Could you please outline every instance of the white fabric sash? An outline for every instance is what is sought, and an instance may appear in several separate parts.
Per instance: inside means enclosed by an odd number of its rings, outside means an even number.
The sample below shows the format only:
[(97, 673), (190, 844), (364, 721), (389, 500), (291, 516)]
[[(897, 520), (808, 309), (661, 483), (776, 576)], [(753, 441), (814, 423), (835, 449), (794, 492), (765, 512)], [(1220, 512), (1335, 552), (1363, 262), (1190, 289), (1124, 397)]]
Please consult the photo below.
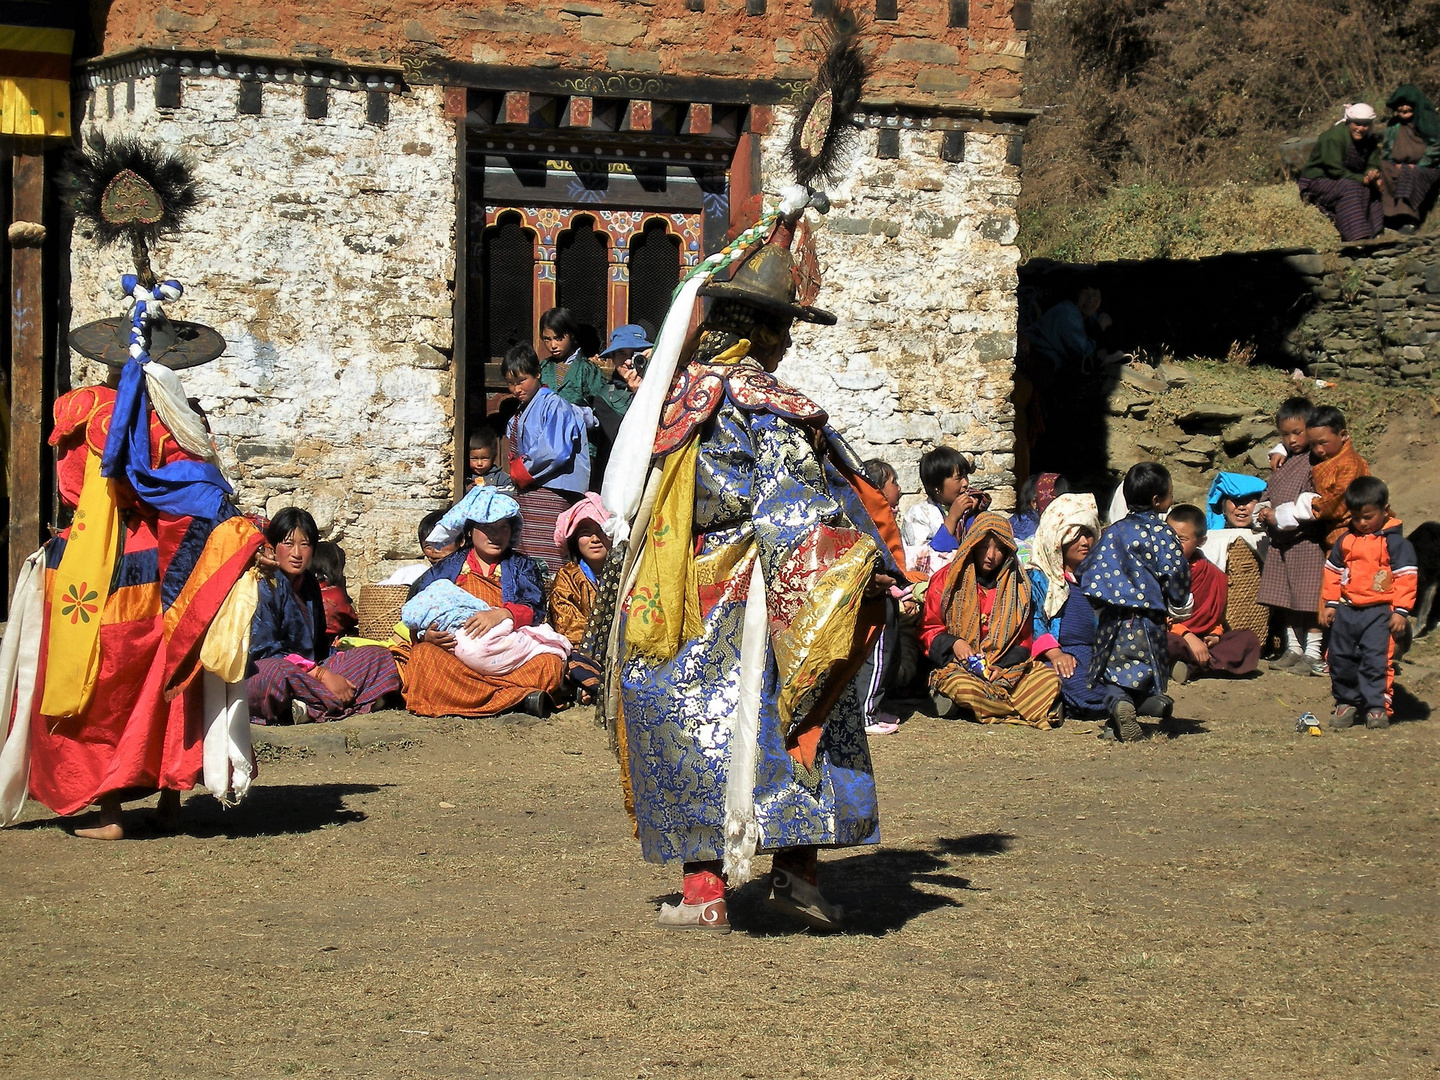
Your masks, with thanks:
[(753, 858), (758, 845), (759, 831), (754, 802), (758, 754), (759, 718), (762, 685), (765, 672), (769, 628), (764, 579), (757, 542), (750, 579), (743, 624), (739, 672), (739, 696), (734, 727), (729, 740), (730, 757), (724, 793), (724, 850), (723, 870), (732, 888), (753, 877)]
[[(28, 556), (19, 576), (11, 605), (10, 618), (0, 649), (0, 738), (0, 826), (13, 825), (24, 808), (28, 789), (30, 737), (44, 617), (44, 550)], [(12, 705), (14, 722), (11, 727)]]
[(602, 503), (613, 515), (603, 526), (617, 544), (627, 540), (644, 491), (663, 405), (669, 393), (686, 339), (698, 291), (710, 278), (702, 272), (684, 282), (664, 321), (642, 383), (622, 421), (614, 443), (602, 487)]
[(162, 364), (152, 361), (143, 366), (151, 405), (164, 425), (184, 450), (203, 460), (215, 462), (216, 453), (203, 419), (190, 405), (178, 374)]
[(255, 774), (247, 693), (245, 682), (228, 683), (208, 669), (202, 672), (205, 726), (202, 747), (202, 781), (208, 792), (225, 805), (237, 805), (247, 793)]

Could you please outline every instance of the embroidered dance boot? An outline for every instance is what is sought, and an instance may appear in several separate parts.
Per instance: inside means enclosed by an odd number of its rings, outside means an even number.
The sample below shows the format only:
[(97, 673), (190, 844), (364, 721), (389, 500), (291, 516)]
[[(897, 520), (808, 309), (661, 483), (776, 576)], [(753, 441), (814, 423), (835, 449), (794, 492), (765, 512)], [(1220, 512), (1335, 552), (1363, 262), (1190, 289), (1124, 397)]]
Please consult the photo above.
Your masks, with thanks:
[(844, 908), (826, 901), (818, 888), (818, 852), (814, 846), (786, 849), (776, 853), (771, 878), (771, 892), (766, 902), (768, 906), (802, 922), (813, 929), (831, 932), (843, 930)]
[(700, 930), (715, 933), (729, 933), (731, 929), (724, 897), (725, 887), (723, 879), (711, 869), (691, 869), (692, 865), (707, 867), (720, 864), (687, 864), (682, 887), (682, 902), (678, 905), (662, 904), (657, 920), (659, 927), (676, 930)]

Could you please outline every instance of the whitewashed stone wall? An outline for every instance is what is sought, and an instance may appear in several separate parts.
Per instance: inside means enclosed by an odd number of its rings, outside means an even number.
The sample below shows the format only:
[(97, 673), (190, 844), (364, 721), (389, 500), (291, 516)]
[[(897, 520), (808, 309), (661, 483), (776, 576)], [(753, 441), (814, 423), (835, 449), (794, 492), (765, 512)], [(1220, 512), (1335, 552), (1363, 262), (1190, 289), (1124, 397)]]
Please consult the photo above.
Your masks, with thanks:
[[(839, 322), (830, 328), (797, 324), (794, 348), (778, 373), (822, 404), (862, 458), (883, 457), (895, 467), (908, 504), (919, 497), (918, 459), (931, 446), (944, 443), (963, 451), (977, 467), (971, 483), (991, 490), (997, 508), (1013, 507), (1015, 479), (1013, 385), (1015, 351), (1019, 169), (1006, 162), (1007, 136), (966, 133), (964, 162), (942, 161), (940, 132), (901, 131), (899, 159), (877, 158), (878, 131), (864, 132), (844, 181), (831, 191), (832, 209), (827, 217), (813, 216), (824, 283), (816, 305), (836, 312)], [(780, 157), (790, 125), (782, 116), (761, 149), (769, 194), (777, 196), (784, 176)]]
[[(237, 115), (235, 80), (198, 77), (185, 79), (180, 109), (157, 110), (151, 81), (92, 92), (85, 106), (83, 132), (141, 136), (187, 153), (204, 188), (202, 203), (179, 236), (152, 253), (157, 274), (181, 280), (186, 292), (171, 313), (216, 327), (227, 340), (227, 355), (181, 376), (208, 413), (225, 473), (235, 485), (242, 510), (272, 512), (292, 503), (312, 511), (324, 536), (346, 547), (352, 585), (383, 576), (389, 560), (418, 557), (415, 530), (425, 512), (448, 504), (453, 478), (452, 302), (455, 273), (455, 154), (452, 122), (443, 117), (441, 88), (423, 86), (392, 98), (388, 125), (367, 125), (365, 93), (333, 90), (326, 119), (306, 119), (301, 88), (267, 83), (261, 116)], [(73, 325), (122, 311), (114, 292), (120, 274), (130, 269), (128, 247), (98, 251), (83, 223), (73, 233)], [(73, 354), (72, 377), (76, 386), (104, 379), (104, 367)]]

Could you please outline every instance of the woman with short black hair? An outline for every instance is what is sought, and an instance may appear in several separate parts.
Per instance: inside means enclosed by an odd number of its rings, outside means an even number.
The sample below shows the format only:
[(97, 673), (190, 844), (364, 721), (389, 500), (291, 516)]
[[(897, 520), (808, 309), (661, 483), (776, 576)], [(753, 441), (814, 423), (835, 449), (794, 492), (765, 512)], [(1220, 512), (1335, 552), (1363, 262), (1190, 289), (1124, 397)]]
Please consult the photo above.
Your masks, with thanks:
[(265, 540), (272, 550), (277, 569), (260, 580), (257, 608), (251, 624), (250, 659), (246, 683), (252, 719), (259, 723), (328, 721), (372, 710), (388, 695), (401, 688), (395, 663), (388, 650), (378, 645), (332, 652), (333, 641), (326, 631), (325, 611), (319, 583), (311, 567), (320, 532), (312, 516), (303, 509), (288, 506), (277, 513), (265, 530)]

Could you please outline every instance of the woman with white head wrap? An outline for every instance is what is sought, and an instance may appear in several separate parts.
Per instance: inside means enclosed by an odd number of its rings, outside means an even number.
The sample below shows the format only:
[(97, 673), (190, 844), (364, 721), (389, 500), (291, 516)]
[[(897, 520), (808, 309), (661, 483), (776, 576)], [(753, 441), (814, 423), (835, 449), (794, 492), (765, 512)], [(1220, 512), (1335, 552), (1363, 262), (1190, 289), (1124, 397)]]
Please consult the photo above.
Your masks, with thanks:
[(1064, 494), (1056, 497), (1043, 512), (1032, 542), (1028, 574), (1034, 613), (1033, 657), (1047, 661), (1061, 677), (1063, 699), (1067, 716), (1086, 718), (1105, 716), (1106, 696), (1101, 689), (1086, 686), (1096, 629), (1096, 616), (1086, 596), (1071, 588), (1078, 580), (1078, 569), (1089, 553), (1099, 533), (1098, 509), (1093, 494)]
[(1345, 106), (1343, 118), (1319, 136), (1309, 158), (1301, 171), (1298, 183), (1302, 199), (1313, 204), (1335, 224), (1343, 241), (1348, 243), (1378, 236), (1383, 226), (1383, 211), (1381, 199), (1381, 145), (1373, 130), (1376, 110), (1362, 102)]

